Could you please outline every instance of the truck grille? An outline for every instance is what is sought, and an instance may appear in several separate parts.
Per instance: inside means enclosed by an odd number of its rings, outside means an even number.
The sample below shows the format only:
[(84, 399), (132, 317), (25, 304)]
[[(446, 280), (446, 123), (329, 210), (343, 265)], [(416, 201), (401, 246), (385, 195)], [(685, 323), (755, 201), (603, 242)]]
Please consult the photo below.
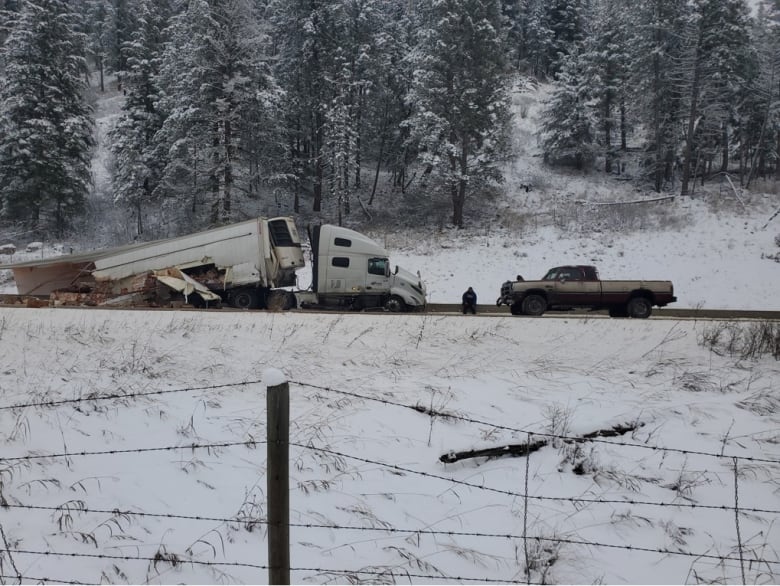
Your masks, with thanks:
[(501, 297), (504, 298), (508, 297), (511, 293), (512, 289), (512, 283), (511, 281), (507, 281), (502, 284), (501, 289)]

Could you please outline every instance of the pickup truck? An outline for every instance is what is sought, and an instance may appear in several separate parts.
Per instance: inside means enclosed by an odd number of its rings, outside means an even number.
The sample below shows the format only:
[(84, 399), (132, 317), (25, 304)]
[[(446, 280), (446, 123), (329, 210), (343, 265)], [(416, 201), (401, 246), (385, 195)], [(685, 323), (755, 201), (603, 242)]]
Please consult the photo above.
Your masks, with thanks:
[(588, 308), (592, 310), (607, 309), (611, 317), (647, 318), (651, 315), (653, 306), (662, 307), (676, 301), (672, 283), (668, 281), (648, 281), (600, 280), (596, 267), (583, 265), (553, 267), (540, 281), (526, 281), (519, 274), (516, 280), (503, 282), (497, 306), (508, 305), (513, 315), (541, 316), (547, 310), (566, 310), (574, 308)]

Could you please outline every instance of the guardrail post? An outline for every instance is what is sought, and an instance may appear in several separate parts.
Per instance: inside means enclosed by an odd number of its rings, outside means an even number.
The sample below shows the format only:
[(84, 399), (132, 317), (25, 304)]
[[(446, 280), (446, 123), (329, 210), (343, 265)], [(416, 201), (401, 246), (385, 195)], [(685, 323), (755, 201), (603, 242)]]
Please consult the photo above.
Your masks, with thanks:
[(285, 382), (267, 386), (267, 507), (268, 529), (268, 584), (290, 585), (289, 500), (289, 383)]

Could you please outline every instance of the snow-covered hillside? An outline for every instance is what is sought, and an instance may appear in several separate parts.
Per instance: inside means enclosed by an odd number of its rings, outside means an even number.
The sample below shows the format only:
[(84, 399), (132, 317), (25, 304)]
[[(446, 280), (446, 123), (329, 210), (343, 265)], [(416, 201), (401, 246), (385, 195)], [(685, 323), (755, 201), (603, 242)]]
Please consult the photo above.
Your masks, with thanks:
[[(474, 287), (482, 304), (496, 300), (502, 282), (520, 273), (526, 278), (540, 278), (549, 267), (561, 264), (595, 264), (604, 279), (668, 279), (673, 281), (678, 301), (675, 307), (688, 307), (780, 310), (780, 214), (780, 183), (756, 182), (754, 190), (746, 191), (723, 177), (697, 186), (692, 197), (656, 200), (660, 194), (636, 190), (630, 182), (593, 173), (588, 175), (554, 172), (542, 164), (536, 140), (541, 105), (548, 87), (519, 90), (514, 96), (514, 157), (506, 165), (504, 193), (486, 203), (477, 192), (466, 203), (474, 217), (470, 229), (456, 230), (446, 223), (446, 209), (440, 219), (422, 227), (377, 226), (355, 211), (349, 225), (374, 237), (388, 248), (395, 263), (413, 271), (420, 271), (428, 288), (431, 303), (457, 302), (468, 285)], [(124, 217), (118, 213), (110, 214), (111, 205), (105, 199), (110, 183), (106, 132), (117, 111), (122, 96), (113, 90), (97, 103), (99, 148), (94, 159), (96, 191), (94, 206), (109, 217)], [(128, 242), (133, 226), (112, 223), (116, 245)], [(381, 190), (375, 206), (397, 206), (398, 196)], [(6, 261), (26, 259), (24, 234), (12, 238), (19, 252)], [(0, 292), (15, 292), (10, 274), (0, 270)], [(308, 267), (299, 272), (299, 286), (305, 288), (312, 282)], [(335, 218), (325, 217), (300, 219), (334, 222)], [(52, 254), (51, 248), (31, 254)], [(10, 239), (0, 234), (0, 246)], [(67, 243), (79, 251), (84, 245)], [(627, 173), (637, 171), (628, 164)]]

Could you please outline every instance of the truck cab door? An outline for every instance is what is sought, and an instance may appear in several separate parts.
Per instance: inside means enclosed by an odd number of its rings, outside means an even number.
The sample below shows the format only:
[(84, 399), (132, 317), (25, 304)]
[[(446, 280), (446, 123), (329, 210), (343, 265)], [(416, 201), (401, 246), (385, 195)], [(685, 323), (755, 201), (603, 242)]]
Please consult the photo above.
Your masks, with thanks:
[(598, 288), (598, 282), (586, 281), (584, 275), (579, 269), (573, 268), (561, 270), (557, 277), (555, 284), (553, 288), (553, 293), (550, 297), (552, 304), (564, 306), (574, 306), (591, 304), (593, 295), (599, 296), (600, 292)]
[(382, 295), (389, 292), (391, 280), (390, 271), (390, 264), (388, 258), (378, 257), (368, 258), (367, 264), (366, 283), (365, 288), (368, 295)]

